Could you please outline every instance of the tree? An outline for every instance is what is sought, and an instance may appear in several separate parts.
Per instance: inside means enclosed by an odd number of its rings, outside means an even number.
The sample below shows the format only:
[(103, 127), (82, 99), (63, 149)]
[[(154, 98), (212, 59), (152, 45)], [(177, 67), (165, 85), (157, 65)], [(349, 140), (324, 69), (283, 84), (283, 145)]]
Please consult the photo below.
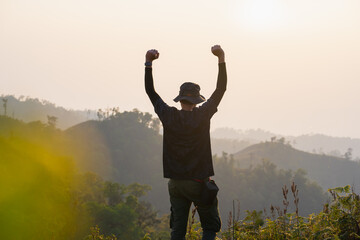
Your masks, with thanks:
[(8, 115), (7, 114), (7, 105), (8, 99), (4, 98), (2, 99), (3, 103), (4, 111), (4, 116)]
[(101, 121), (105, 118), (105, 114), (102, 109), (99, 109), (97, 112), (97, 116), (99, 121)]
[(284, 137), (280, 137), (282, 138), (278, 139), (278, 143), (285, 144), (286, 139)]
[(48, 126), (49, 126), (53, 128), (57, 127), (56, 126), (57, 120), (58, 118), (54, 116), (47, 115), (48, 123), (47, 122)]
[(107, 201), (108, 205), (113, 206), (114, 206), (122, 202), (124, 193), (125, 192), (125, 188), (124, 186), (114, 182), (106, 181), (104, 184), (104, 194), (107, 199)]
[(352, 159), (352, 153), (353, 149), (352, 148), (348, 148), (348, 149), (344, 155), (345, 159), (350, 160)]

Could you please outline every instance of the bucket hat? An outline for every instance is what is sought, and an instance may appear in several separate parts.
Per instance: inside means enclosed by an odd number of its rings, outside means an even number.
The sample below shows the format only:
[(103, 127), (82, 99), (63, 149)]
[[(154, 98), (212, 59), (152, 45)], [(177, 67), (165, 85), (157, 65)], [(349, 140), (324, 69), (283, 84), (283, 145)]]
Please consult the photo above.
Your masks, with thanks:
[(176, 102), (184, 100), (185, 100), (194, 104), (197, 104), (202, 102), (206, 100), (205, 99), (201, 94), (200, 96), (200, 86), (197, 84), (190, 82), (184, 82), (180, 87), (179, 95), (173, 100)]

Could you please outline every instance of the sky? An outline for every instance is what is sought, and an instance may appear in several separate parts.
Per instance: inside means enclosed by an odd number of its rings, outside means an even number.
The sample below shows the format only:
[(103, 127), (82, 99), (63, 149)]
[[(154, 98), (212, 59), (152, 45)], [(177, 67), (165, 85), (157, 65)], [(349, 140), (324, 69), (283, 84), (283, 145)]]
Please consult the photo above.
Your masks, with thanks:
[(357, 104), (360, 100), (360, 1), (353, 0), (195, 0), (174, 1), (170, 0), (60, 0), (0, 0), (0, 94), (22, 95), (46, 100), (69, 109), (94, 109), (118, 106), (122, 110), (131, 110), (135, 108), (155, 114), (144, 89), (144, 56), (148, 49), (158, 49), (161, 57), (152, 64), (156, 91), (170, 105), (179, 107), (172, 99), (177, 95), (181, 84), (186, 81), (197, 82), (201, 87), (201, 94), (208, 98), (215, 89), (218, 68), (216, 58), (210, 51), (212, 45), (220, 44), (225, 52), (228, 77), (228, 89), (212, 121), (212, 127), (230, 127), (238, 129), (259, 128), (281, 134), (292, 135), (319, 133), (335, 136), (360, 138), (360, 112)]

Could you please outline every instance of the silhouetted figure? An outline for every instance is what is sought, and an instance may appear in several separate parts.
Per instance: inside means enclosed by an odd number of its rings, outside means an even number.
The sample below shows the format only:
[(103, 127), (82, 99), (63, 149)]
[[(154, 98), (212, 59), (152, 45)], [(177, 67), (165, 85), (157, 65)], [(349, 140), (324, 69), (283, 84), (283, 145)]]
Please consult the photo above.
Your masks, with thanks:
[(171, 235), (171, 240), (184, 240), (185, 238), (190, 207), (192, 203), (197, 207), (203, 231), (203, 240), (215, 240), (216, 232), (220, 231), (221, 225), (218, 208), (218, 202), (215, 195), (208, 204), (204, 199), (210, 182), (209, 177), (214, 175), (210, 142), (210, 120), (215, 113), (226, 89), (227, 80), (224, 51), (218, 44), (211, 48), (212, 53), (219, 58), (219, 71), (216, 89), (209, 99), (199, 107), (195, 106), (206, 100), (200, 93), (200, 86), (191, 82), (186, 82), (181, 85), (179, 95), (173, 100), (181, 103), (181, 110), (167, 105), (156, 92), (153, 85), (152, 66), (152, 61), (159, 57), (159, 52), (154, 49), (147, 51), (146, 55), (145, 72), (145, 85), (146, 91), (164, 128), (163, 141), (163, 165), (164, 177), (170, 179), (168, 184), (171, 206), (170, 226), (172, 230)]

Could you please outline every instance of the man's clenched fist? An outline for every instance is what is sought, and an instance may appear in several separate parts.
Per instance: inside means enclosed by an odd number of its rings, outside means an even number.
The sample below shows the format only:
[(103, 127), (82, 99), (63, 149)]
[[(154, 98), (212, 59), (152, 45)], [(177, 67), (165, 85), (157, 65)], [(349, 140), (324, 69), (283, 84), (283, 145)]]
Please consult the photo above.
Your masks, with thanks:
[(146, 62), (151, 62), (159, 57), (159, 52), (155, 49), (150, 49), (152, 50), (148, 50), (146, 54)]
[(211, 49), (212, 52), (215, 56), (220, 57), (224, 56), (224, 52), (220, 45), (214, 45)]
[(225, 55), (223, 50), (220, 45), (214, 45), (211, 49), (212, 53), (216, 56), (218, 57), (219, 61), (219, 63), (221, 63), (225, 61)]

